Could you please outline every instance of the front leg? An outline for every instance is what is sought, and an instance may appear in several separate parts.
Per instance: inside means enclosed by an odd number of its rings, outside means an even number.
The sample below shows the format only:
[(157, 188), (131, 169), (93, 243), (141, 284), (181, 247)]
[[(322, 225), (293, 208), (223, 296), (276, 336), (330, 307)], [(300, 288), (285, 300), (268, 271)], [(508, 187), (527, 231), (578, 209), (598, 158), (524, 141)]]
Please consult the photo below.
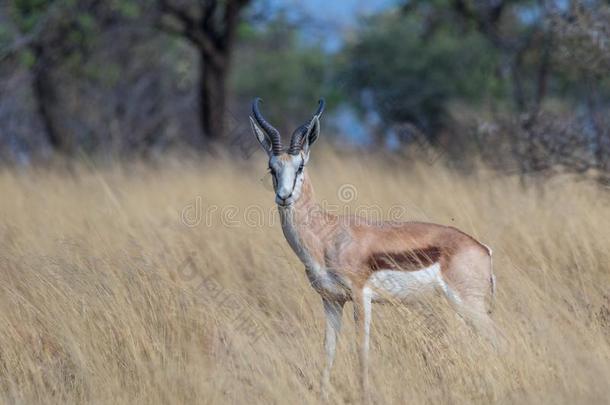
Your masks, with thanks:
[(363, 289), (354, 291), (353, 295), (354, 317), (356, 326), (358, 350), (359, 352), (362, 402), (365, 404), (371, 404), (369, 380), (369, 363), (370, 329), (372, 310), (372, 293), (369, 287), (364, 287)]
[(336, 301), (323, 298), (323, 302), (326, 319), (326, 323), (324, 344), (326, 361), (322, 374), (321, 383), (321, 392), (323, 401), (328, 401), (328, 393), (330, 385), (330, 374), (333, 364), (335, 356), (337, 340), (340, 332), (342, 320), (343, 306), (344, 308), (345, 301)]

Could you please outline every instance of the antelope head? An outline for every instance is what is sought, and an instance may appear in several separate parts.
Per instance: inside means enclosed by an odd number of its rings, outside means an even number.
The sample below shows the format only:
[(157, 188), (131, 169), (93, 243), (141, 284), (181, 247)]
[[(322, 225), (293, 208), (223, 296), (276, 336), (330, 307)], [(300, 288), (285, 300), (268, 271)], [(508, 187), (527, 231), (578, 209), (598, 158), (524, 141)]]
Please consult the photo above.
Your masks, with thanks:
[(313, 117), (294, 131), (292, 135), (289, 147), (286, 151), (282, 145), (279, 131), (269, 124), (262, 115), (259, 108), (260, 98), (255, 98), (251, 107), (253, 115), (250, 119), (253, 132), (261, 145), (267, 153), (269, 158), (268, 165), (273, 181), (273, 185), (276, 196), (275, 200), (279, 207), (288, 207), (295, 203), (300, 196), (304, 177), (304, 169), (309, 159), (310, 148), (319, 136), (320, 128), (319, 120), (325, 105), (324, 100), (320, 98), (318, 108)]

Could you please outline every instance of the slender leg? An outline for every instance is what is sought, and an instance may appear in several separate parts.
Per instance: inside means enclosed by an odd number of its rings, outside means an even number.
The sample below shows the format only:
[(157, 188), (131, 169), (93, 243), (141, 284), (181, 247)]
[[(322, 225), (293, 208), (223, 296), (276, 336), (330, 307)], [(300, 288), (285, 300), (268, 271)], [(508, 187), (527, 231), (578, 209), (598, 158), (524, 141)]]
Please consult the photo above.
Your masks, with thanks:
[(484, 298), (466, 296), (461, 298), (458, 294), (451, 292), (447, 295), (450, 302), (462, 320), (480, 336), (492, 345), (495, 349), (499, 349), (501, 345), (494, 322), (488, 314)]
[(371, 403), (369, 380), (369, 351), (371, 315), (372, 304), (371, 297), (371, 290), (366, 287), (360, 291), (353, 294), (354, 315), (356, 326), (359, 351), (359, 356), (361, 372), (361, 390), (363, 403), (367, 404)]
[(462, 306), (459, 311), (466, 319), (473, 329), (485, 340), (489, 343), (497, 350), (501, 349), (502, 343), (499, 338), (495, 324), (487, 312), (487, 309), (483, 299), (469, 300), (465, 299)]
[(326, 402), (328, 398), (330, 383), (330, 374), (334, 361), (338, 336), (341, 328), (343, 308), (345, 303), (344, 301), (334, 301), (323, 298), (323, 302), (326, 319), (326, 324), (324, 344), (326, 361), (322, 374), (321, 385), (322, 400)]

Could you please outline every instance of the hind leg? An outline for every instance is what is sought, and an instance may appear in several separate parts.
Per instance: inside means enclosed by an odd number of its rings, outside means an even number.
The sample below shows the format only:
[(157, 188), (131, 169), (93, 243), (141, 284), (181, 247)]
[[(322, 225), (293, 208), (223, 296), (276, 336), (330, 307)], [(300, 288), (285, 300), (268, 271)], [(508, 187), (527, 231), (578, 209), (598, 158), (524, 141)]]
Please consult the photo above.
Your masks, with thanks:
[(491, 343), (495, 348), (499, 348), (499, 343), (497, 330), (495, 324), (489, 314), (486, 302), (485, 297), (467, 296), (461, 295), (447, 288), (445, 294), (450, 303), (462, 320), (480, 336)]
[(495, 326), (489, 314), (491, 301), (493, 301), (494, 283), (491, 262), (491, 256), (489, 251), (476, 247), (471, 247), (455, 254), (444, 263), (444, 270), (442, 274), (441, 285), (446, 296), (461, 318), (474, 329), (479, 335), (488, 340), (497, 347), (497, 337)]
[(495, 325), (487, 310), (487, 306), (484, 299), (471, 299), (467, 298), (461, 300), (461, 303), (457, 309), (458, 313), (465, 319), (468, 324), (472, 326), (475, 331), (481, 336), (492, 343), (494, 347), (497, 346), (497, 337)]
[(370, 332), (372, 305), (372, 293), (370, 288), (366, 287), (359, 291), (355, 290), (353, 294), (354, 320), (355, 320), (357, 335), (357, 341), (359, 350), (361, 389), (362, 401), (363, 405), (372, 403), (369, 381), (369, 358)]

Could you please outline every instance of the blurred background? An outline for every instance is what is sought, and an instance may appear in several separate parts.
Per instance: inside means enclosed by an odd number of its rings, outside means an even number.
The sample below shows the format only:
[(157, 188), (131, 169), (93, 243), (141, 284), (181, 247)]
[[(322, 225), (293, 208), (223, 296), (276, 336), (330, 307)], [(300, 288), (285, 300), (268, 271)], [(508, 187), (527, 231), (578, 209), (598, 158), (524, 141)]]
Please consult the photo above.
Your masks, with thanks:
[[(455, 226), (493, 248), (498, 293), (493, 316), (508, 345), (493, 351), (468, 330), (444, 299), (425, 299), (412, 306), (375, 306), (373, 312), (371, 355), (375, 404), (607, 404), (610, 397), (610, 29), (609, 0), (376, 0), (0, 0), (0, 197), (0, 254), (0, 403), (17, 404), (314, 404), (319, 400), (319, 374), (323, 367), (323, 305), (283, 235), (274, 201), (271, 175), (264, 172), (266, 157), (251, 132), (248, 118), (253, 97), (263, 97), (262, 113), (286, 138), (315, 112), (319, 96), (327, 99), (320, 140), (314, 146), (310, 168), (321, 207), (332, 214), (354, 214), (374, 222), (380, 219), (425, 221)], [(347, 313), (332, 378), (331, 403), (360, 404), (353, 321)]]
[(328, 143), (360, 149), (422, 155), (433, 161), (441, 156), (465, 170), (479, 160), (499, 171), (522, 174), (546, 174), (558, 171), (585, 174), (607, 183), (610, 176), (610, 5), (608, 1), (535, 0), (333, 1), (224, 0), (4, 0), (0, 4), (0, 158), (4, 165), (26, 165), (60, 158), (127, 159), (153, 159), (173, 151), (217, 152), (225, 149), (247, 158), (257, 149), (247, 121), (252, 97), (262, 96), (264, 116), (286, 136), (314, 112), (320, 95), (327, 99), (323, 135)]

